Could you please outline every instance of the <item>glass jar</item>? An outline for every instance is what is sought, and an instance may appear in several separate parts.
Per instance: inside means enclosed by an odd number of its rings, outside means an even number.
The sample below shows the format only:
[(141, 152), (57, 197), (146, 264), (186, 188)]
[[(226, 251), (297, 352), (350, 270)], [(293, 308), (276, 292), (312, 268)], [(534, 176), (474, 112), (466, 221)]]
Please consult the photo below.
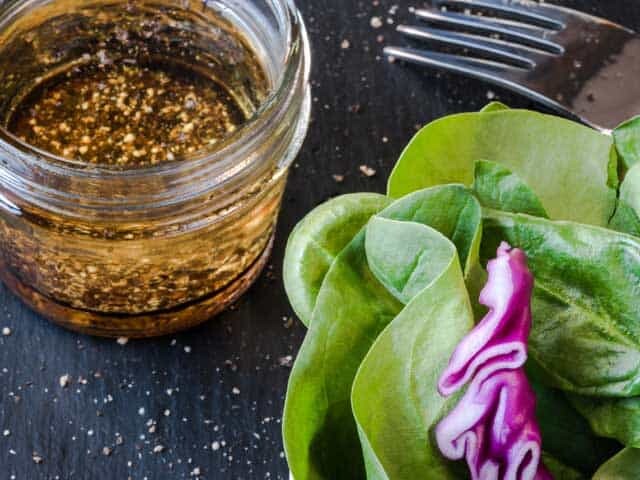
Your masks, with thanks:
[[(269, 255), (288, 168), (300, 148), (309, 122), (310, 100), (308, 80), (310, 59), (307, 36), (300, 16), (291, 0), (213, 1), (165, 0), (126, 2), (115, 0), (19, 0), (0, 11), (0, 274), (5, 284), (33, 309), (58, 324), (85, 333), (106, 336), (139, 337), (161, 335), (193, 326), (215, 315), (242, 294), (261, 272)], [(217, 66), (216, 74), (243, 81), (242, 54), (235, 57), (233, 49), (225, 50), (228, 32), (240, 33), (260, 61), (268, 87), (263, 99), (247, 88), (243, 98), (250, 113), (246, 121), (221, 141), (177, 160), (126, 168), (117, 165), (88, 163), (53, 155), (22, 141), (7, 128), (9, 114), (26, 95), (30, 82), (37, 85), (49, 73), (98, 57), (126, 63), (128, 55), (171, 56), (206, 72), (207, 66)]]

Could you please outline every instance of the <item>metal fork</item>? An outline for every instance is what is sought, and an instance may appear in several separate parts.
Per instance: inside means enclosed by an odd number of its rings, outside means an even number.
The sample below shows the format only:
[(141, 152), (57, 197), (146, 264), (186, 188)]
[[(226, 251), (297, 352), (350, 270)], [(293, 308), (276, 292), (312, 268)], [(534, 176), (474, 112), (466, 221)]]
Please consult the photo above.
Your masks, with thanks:
[(419, 26), (400, 25), (397, 30), (407, 36), (427, 44), (426, 48), (385, 47), (385, 53), (391, 57), (475, 77), (520, 93), (603, 131), (613, 128), (625, 120), (640, 113), (640, 37), (631, 30), (603, 19), (563, 7), (526, 1), (504, 0), (433, 0), (432, 8), (416, 9), (414, 14), (426, 24)]

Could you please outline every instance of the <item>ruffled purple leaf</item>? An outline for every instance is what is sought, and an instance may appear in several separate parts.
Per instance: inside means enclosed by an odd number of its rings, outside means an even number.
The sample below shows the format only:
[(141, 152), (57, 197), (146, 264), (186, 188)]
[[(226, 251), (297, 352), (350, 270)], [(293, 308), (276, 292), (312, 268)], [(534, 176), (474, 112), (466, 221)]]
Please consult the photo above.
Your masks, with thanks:
[(522, 368), (527, 358), (527, 342), (531, 326), (530, 304), (533, 279), (528, 269), (524, 252), (503, 243), (498, 250), (498, 257), (488, 263), (489, 279), (480, 296), (481, 303), (489, 308), (489, 313), (458, 345), (439, 383), (441, 395), (450, 396), (470, 382), (469, 387), (458, 404), (436, 428), (436, 440), (443, 455), (453, 460), (466, 459), (473, 480), (546, 480), (552, 478), (541, 462), (541, 434), (535, 417), (536, 399)]
[(521, 250), (515, 249), (511, 250), (508, 244), (504, 243), (498, 248), (498, 257), (487, 264), (489, 279), (480, 296), (480, 303), (488, 307), (490, 311), (471, 333), (458, 345), (439, 383), (439, 391), (444, 396), (449, 396), (467, 383), (482, 370), (484, 376), (503, 369), (515, 369), (524, 365), (527, 357), (527, 341), (531, 327), (531, 317), (530, 302), (533, 278), (527, 267), (526, 256)]
[(473, 479), (492, 480), (503, 480), (546, 479), (551, 478), (544, 468), (540, 468), (541, 450), (541, 434), (535, 419), (535, 396), (522, 369), (498, 371), (481, 382), (473, 381), (465, 394), (451, 413), (437, 426), (436, 435), (439, 447), (446, 457), (452, 459), (466, 459)]

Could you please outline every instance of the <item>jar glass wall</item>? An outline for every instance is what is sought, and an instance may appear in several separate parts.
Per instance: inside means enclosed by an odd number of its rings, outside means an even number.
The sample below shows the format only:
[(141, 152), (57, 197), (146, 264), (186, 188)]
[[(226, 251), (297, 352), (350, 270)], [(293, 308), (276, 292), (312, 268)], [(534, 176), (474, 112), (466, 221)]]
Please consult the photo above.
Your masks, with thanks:
[[(242, 1), (139, 1), (27, 0), (14, 3), (0, 13), (0, 274), (4, 282), (30, 306), (53, 321), (76, 330), (97, 335), (134, 337), (166, 334), (205, 321), (237, 298), (255, 279), (267, 260), (289, 165), (300, 148), (309, 120), (309, 50), (304, 26), (294, 5), (288, 0)], [(145, 89), (127, 115), (136, 115), (143, 104), (149, 111), (149, 132), (168, 126), (158, 144), (124, 146), (131, 117), (126, 117), (104, 138), (109, 149), (101, 149), (96, 137), (65, 135), (87, 118), (106, 123), (103, 104), (82, 105), (95, 99), (95, 91), (77, 90), (88, 97), (69, 113), (74, 123), (60, 121), (38, 131), (45, 111), (33, 106), (33, 91), (44, 91), (54, 103), (54, 114), (78, 99), (57, 96), (61, 71), (66, 83), (87, 74), (102, 75), (105, 88), (129, 99), (133, 94), (117, 90), (141, 64), (143, 76), (161, 69), (160, 87)], [(225, 91), (242, 118), (236, 125), (227, 121), (225, 135), (192, 144), (183, 142), (194, 129), (191, 121), (173, 125), (159, 118), (158, 90), (178, 95), (170, 90), (175, 71)], [(206, 119), (231, 117), (225, 114), (203, 116), (202, 129), (214, 125)], [(166, 145), (175, 131), (177, 147)], [(110, 78), (103, 72), (121, 68)], [(17, 115), (27, 115), (27, 120), (15, 120)]]

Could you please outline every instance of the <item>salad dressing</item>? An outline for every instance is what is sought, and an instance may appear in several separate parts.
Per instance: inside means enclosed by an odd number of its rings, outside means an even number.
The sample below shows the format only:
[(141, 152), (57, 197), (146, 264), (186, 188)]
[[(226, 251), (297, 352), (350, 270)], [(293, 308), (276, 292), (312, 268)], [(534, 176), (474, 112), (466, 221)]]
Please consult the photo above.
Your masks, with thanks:
[[(245, 291), (261, 271), (269, 256), (288, 167), (300, 144), (308, 119), (305, 49), (293, 51), (287, 58), (288, 42), (302, 39), (303, 31), (281, 30), (283, 23), (247, 23), (252, 2), (231, 4), (182, 1), (88, 3), (76, 0), (54, 0), (14, 10), (0, 29), (0, 138), (0, 144), (18, 180), (0, 191), (13, 208), (0, 211), (0, 278), (29, 305), (58, 323), (88, 333), (111, 336), (153, 336), (183, 329), (212, 317)], [(265, 109), (260, 109), (275, 89), (283, 93)], [(14, 190), (11, 185), (22, 184), (23, 176), (34, 190)]]
[(232, 94), (223, 86), (196, 71), (170, 64), (149, 65), (129, 64), (91, 64), (75, 67), (40, 84), (20, 103), (9, 118), (8, 129), (26, 143), (67, 159), (100, 165), (115, 165), (125, 168), (136, 168), (184, 158), (201, 150), (210, 148), (233, 132), (246, 121), (252, 112), (243, 110)]
[[(225, 26), (212, 41), (222, 53), (219, 59), (204, 58), (199, 38), (182, 31), (176, 32), (165, 27), (163, 13), (184, 20), (198, 21), (194, 12), (170, 10), (150, 13), (146, 7), (127, 4), (125, 8), (118, 7), (96, 11), (86, 8), (85, 15), (94, 15), (97, 21), (76, 25), (73, 14), (63, 15), (37, 26), (21, 39), (14, 39), (15, 46), (5, 45), (4, 50), (30, 49), (23, 57), (27, 65), (19, 65), (21, 79), (9, 72), (5, 88), (0, 87), (0, 99), (12, 97), (0, 112), (5, 128), (25, 143), (60, 157), (77, 162), (128, 169), (148, 166), (170, 161), (187, 159), (197, 153), (210, 150), (244, 124), (256, 112), (269, 89), (266, 73), (256, 54), (241, 33), (222, 19), (214, 17), (213, 21)], [(98, 42), (98, 48), (92, 53), (85, 52), (77, 58), (49, 42), (52, 34), (84, 37), (89, 42)], [(69, 60), (53, 68), (45, 67), (64, 54)], [(149, 31), (157, 32), (165, 29), (168, 38), (151, 37)]]

